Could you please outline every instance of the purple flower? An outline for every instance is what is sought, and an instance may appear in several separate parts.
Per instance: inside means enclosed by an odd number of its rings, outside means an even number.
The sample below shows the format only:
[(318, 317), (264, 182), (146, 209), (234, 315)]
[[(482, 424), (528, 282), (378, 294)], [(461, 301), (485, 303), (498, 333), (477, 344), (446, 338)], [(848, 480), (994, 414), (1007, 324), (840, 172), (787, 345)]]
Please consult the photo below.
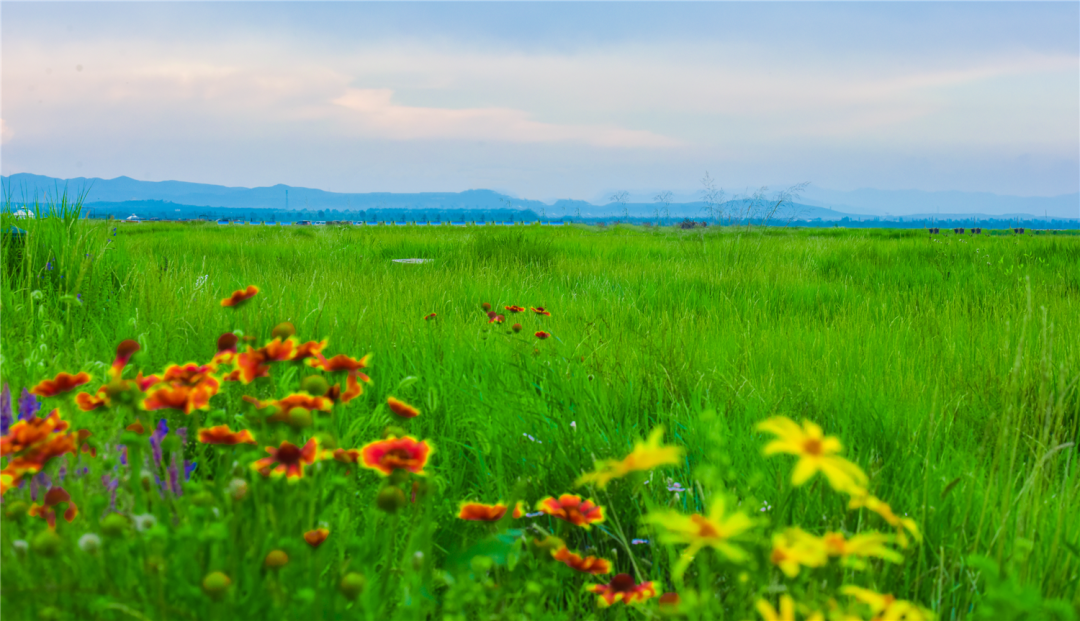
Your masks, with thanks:
[(20, 420), (28, 420), (34, 417), (41, 408), (36, 396), (32, 394), (24, 387), (18, 403), (19, 417)]
[(180, 497), (182, 493), (179, 482), (179, 473), (176, 453), (174, 452), (172, 455), (171, 463), (168, 469), (170, 487), (174, 495)]
[(45, 472), (40, 472), (31, 478), (30, 488), (31, 492), (31, 500), (36, 502), (39, 488), (43, 488), (47, 489), (51, 487), (51, 478)]
[(649, 542), (648, 540), (644, 539), (632, 539), (631, 544), (634, 545), (639, 545), (648, 544)]
[(153, 453), (155, 463), (160, 466), (163, 458), (161, 446), (162, 441), (169, 431), (168, 425), (165, 419), (160, 419), (156, 429), (149, 440)]
[(73, 475), (77, 478), (81, 478), (89, 473), (89, 468), (85, 466), (84, 467), (77, 469)]
[(190, 480), (190, 476), (193, 471), (197, 468), (197, 462), (190, 462), (185, 459), (184, 466), (185, 481)]
[(4, 382), (0, 396), (0, 435), (7, 435), (9, 431), (10, 426), (14, 420), (12, 406), (12, 402), (10, 390), (8, 384)]
[(186, 445), (187, 441), (187, 437), (188, 431), (187, 427), (181, 427), (176, 430), (177, 435), (181, 441), (181, 445)]
[(127, 452), (127, 447), (124, 445), (119, 445), (118, 447), (121, 452), (120, 457), (120, 461), (122, 465), (128, 465)]
[(58, 480), (59, 484), (63, 484), (64, 479), (68, 473), (67, 466), (66, 462), (61, 464), (57, 472)]
[(117, 512), (116, 503), (118, 490), (120, 482), (120, 478), (113, 479), (107, 474), (102, 474), (102, 483), (106, 489), (110, 492), (110, 504), (106, 509), (102, 516), (103, 519), (110, 511)]
[(683, 488), (679, 482), (674, 483), (667, 486), (668, 491), (677, 493), (682, 492), (687, 492), (686, 488)]
[(48, 261), (46, 267), (47, 270), (50, 271), (54, 268), (53, 267), (51, 261)]
[(77, 293), (77, 299), (81, 301), (81, 293)]

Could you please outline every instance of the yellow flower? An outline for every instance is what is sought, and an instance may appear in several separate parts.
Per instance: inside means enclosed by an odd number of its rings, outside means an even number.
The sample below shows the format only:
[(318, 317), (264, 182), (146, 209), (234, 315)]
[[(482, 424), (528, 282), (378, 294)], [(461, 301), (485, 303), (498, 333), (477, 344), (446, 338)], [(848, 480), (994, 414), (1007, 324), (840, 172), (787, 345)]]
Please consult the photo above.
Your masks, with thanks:
[(676, 575), (681, 575), (695, 555), (700, 549), (706, 546), (712, 547), (732, 561), (738, 563), (747, 559), (748, 555), (743, 549), (729, 542), (754, 526), (753, 520), (742, 512), (726, 515), (726, 503), (724, 497), (718, 495), (712, 503), (707, 517), (697, 514), (689, 516), (673, 511), (650, 513), (643, 518), (643, 522), (654, 524), (661, 527), (660, 538), (664, 543), (685, 544), (689, 546), (684, 552), (682, 559), (675, 569)]
[(764, 454), (768, 456), (779, 453), (787, 453), (795, 455), (800, 458), (793, 472), (792, 485), (799, 486), (806, 482), (819, 471), (824, 474), (832, 488), (838, 491), (853, 494), (862, 490), (868, 483), (867, 476), (857, 465), (837, 455), (842, 449), (841, 441), (831, 436), (824, 436), (821, 427), (810, 421), (803, 421), (802, 427), (786, 417), (773, 417), (758, 424), (757, 429), (775, 434), (779, 437), (764, 447)]
[[(785, 594), (781, 596), (779, 610), (775, 609), (767, 600), (759, 599), (756, 604), (756, 609), (765, 621), (795, 621), (795, 604), (791, 596)], [(821, 612), (813, 612), (805, 618), (808, 621), (824, 621), (825, 618)]]
[(840, 557), (846, 561), (852, 561), (857, 567), (859, 562), (855, 558), (877, 557), (890, 562), (898, 563), (902, 562), (902, 555), (884, 544), (891, 542), (893, 538), (889, 535), (876, 532), (869, 532), (856, 535), (847, 540), (842, 533), (827, 533), (823, 539), (829, 555)]
[(825, 542), (821, 539), (810, 534), (797, 527), (787, 528), (783, 534), (777, 533), (773, 535), (773, 549), (769, 560), (777, 566), (790, 578), (796, 578), (802, 566), (809, 567), (820, 567), (826, 564), (828, 559), (828, 552)]
[(848, 509), (865, 508), (876, 513), (897, 530), (897, 542), (902, 547), (907, 547), (908, 542), (906, 529), (917, 541), (921, 541), (921, 534), (915, 521), (910, 518), (901, 518), (895, 514), (888, 504), (872, 495), (864, 492), (853, 497), (849, 503)]
[(656, 427), (645, 442), (637, 442), (632, 452), (622, 460), (606, 460), (598, 463), (595, 471), (581, 476), (576, 482), (576, 486), (595, 483), (602, 489), (613, 479), (622, 477), (636, 471), (646, 471), (664, 465), (678, 465), (682, 454), (682, 448), (673, 446), (662, 446), (663, 427)]
[(871, 590), (850, 585), (841, 586), (840, 592), (850, 596), (869, 607), (876, 621), (929, 621), (935, 618), (932, 612), (922, 608), (911, 602), (897, 599), (892, 594), (880, 594)]

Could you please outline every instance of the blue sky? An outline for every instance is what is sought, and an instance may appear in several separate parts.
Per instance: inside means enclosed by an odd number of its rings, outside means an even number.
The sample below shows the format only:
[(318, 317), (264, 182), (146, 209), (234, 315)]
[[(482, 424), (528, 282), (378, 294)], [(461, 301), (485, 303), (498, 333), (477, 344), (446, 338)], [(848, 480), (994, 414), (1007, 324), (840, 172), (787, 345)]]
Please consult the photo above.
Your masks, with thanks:
[(2, 173), (169, 179), (248, 187), (281, 183), (343, 192), (501, 190), (526, 198), (595, 200), (619, 188), (638, 193), (694, 190), (706, 170), (728, 190), (809, 181), (820, 187), (982, 191), (1046, 197), (1080, 190), (1080, 3), (307, 3), (5, 3), (2, 7)]

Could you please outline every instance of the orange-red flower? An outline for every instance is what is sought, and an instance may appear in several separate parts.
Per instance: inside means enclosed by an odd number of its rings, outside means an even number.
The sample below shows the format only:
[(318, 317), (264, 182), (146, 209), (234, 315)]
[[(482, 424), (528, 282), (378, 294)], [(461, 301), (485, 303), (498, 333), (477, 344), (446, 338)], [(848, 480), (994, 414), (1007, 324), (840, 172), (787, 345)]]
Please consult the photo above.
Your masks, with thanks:
[(246, 289), (237, 290), (232, 293), (230, 297), (221, 300), (221, 307), (238, 307), (245, 303), (259, 293), (259, 288), (253, 285), (249, 285)]
[(330, 531), (326, 528), (318, 528), (305, 532), (303, 536), (304, 540), (313, 548), (317, 548), (328, 538)]
[(181, 385), (192, 387), (198, 387), (203, 386), (212, 387), (215, 392), (220, 387), (220, 383), (212, 374), (215, 369), (212, 365), (205, 365), (201, 366), (194, 363), (189, 363), (182, 365), (171, 365), (166, 368), (160, 381), (172, 383), (174, 386)]
[(536, 509), (548, 515), (561, 519), (577, 526), (589, 529), (592, 523), (599, 523), (604, 521), (604, 512), (602, 507), (596, 505), (590, 500), (583, 500), (580, 496), (569, 494), (563, 494), (557, 499), (549, 496), (538, 502)]
[(7, 435), (0, 438), (0, 457), (23, 451), (45, 440), (52, 434), (64, 431), (69, 428), (69, 423), (61, 419), (59, 409), (54, 409), (46, 418), (35, 417), (24, 420), (20, 420), (11, 426)]
[(531, 308), (531, 310), (539, 315), (548, 316), (552, 314), (543, 307), (537, 307), (535, 308)]
[(599, 595), (598, 602), (599, 607), (607, 607), (621, 600), (626, 604), (639, 603), (656, 596), (656, 591), (651, 581), (637, 584), (629, 574), (618, 574), (607, 584), (589, 586), (586, 590)]
[(266, 447), (266, 451), (271, 457), (259, 459), (251, 465), (252, 469), (257, 471), (264, 476), (284, 474), (287, 479), (295, 481), (303, 476), (304, 465), (312, 465), (315, 461), (318, 454), (317, 442), (313, 437), (301, 448), (284, 440), (278, 448)]
[(341, 371), (356, 372), (359, 378), (366, 382), (370, 381), (369, 377), (358, 371), (367, 367), (369, 363), (371, 355), (369, 354), (358, 360), (349, 357), (343, 354), (339, 354), (328, 359), (324, 357), (321, 354), (307, 363), (311, 366), (327, 372), (336, 372)]
[(333, 450), (331, 454), (334, 460), (342, 463), (351, 464), (358, 463), (362, 452), (358, 449), (343, 449), (339, 448)]
[(535, 333), (535, 337), (542, 340), (549, 338), (551, 334), (543, 331), (538, 331)]
[(238, 432), (232, 432), (227, 425), (220, 425), (215, 427), (200, 429), (198, 433), (198, 438), (200, 442), (208, 444), (215, 444), (234, 445), (242, 443), (247, 444), (256, 444), (255, 440), (249, 430), (242, 430)]
[(424, 317), (425, 322), (426, 321), (434, 319), (438, 316), (435, 312), (432, 312)]
[(185, 385), (179, 385), (159, 389), (152, 391), (143, 402), (144, 409), (151, 411), (162, 409), (174, 409), (182, 411), (187, 415), (196, 409), (208, 409), (210, 397), (216, 394), (216, 390), (211, 391), (209, 387), (197, 387), (193, 388)]
[(61, 372), (53, 379), (47, 379), (42, 381), (29, 390), (30, 393), (44, 398), (52, 397), (59, 394), (67, 392), (90, 381), (91, 377), (87, 372), (79, 372), (76, 376), (65, 372)]
[(524, 307), (513, 305), (509, 306), (505, 306), (505, 310), (515, 313), (523, 312), (525, 309)]
[(504, 323), (505, 319), (504, 315), (501, 315), (493, 313), (489, 313), (489, 324), (494, 323), (499, 324)]
[(233, 361), (237, 353), (237, 346), (239, 339), (234, 333), (228, 332), (221, 335), (217, 340), (217, 351), (210, 364), (228, 364)]
[(297, 344), (295, 340), (291, 338), (283, 339), (279, 337), (272, 340), (262, 347), (260, 350), (263, 354), (265, 362), (275, 362), (288, 361), (293, 359), (295, 355), (295, 348)]
[(139, 371), (135, 379), (133, 380), (139, 389), (139, 390), (145, 392), (150, 387), (162, 381), (162, 378), (156, 375), (152, 375), (144, 377), (141, 371)]
[(139, 435), (143, 435), (146, 433), (146, 429), (141, 420), (137, 420), (133, 423), (128, 425), (125, 429), (126, 431), (130, 431)]
[[(474, 521), (495, 522), (503, 518), (507, 510), (507, 506), (501, 503), (490, 505), (479, 503), (462, 503), (459, 510), (458, 518), (465, 520)], [(518, 502), (515, 506), (512, 517), (516, 519), (522, 517), (524, 514), (522, 507), (522, 503)]]
[(116, 357), (110, 368), (110, 374), (113, 379), (119, 379), (124, 368), (130, 359), (141, 347), (137, 341), (129, 339), (123, 341), (117, 346)]
[(90, 411), (102, 407), (108, 407), (111, 403), (105, 386), (101, 386), (94, 396), (85, 392), (78, 393), (75, 398), (76, 405), (83, 411)]
[(236, 368), (234, 372), (230, 374), (230, 378), (238, 372), (238, 379), (246, 385), (258, 377), (265, 377), (269, 375), (269, 365), (265, 364), (267, 360), (265, 353), (261, 350), (253, 350), (249, 345), (246, 352), (238, 354), (235, 359)]
[(50, 529), (55, 529), (56, 523), (56, 515), (54, 507), (59, 504), (67, 504), (64, 513), (64, 518), (68, 523), (72, 522), (78, 513), (78, 508), (75, 503), (71, 500), (70, 495), (61, 487), (52, 487), (46, 494), (43, 501), (43, 506), (33, 503), (28, 511), (28, 515), (32, 517), (41, 517), (46, 520)]
[(414, 407), (393, 397), (388, 397), (387, 404), (390, 410), (396, 415), (403, 418), (413, 418), (419, 415), (420, 411)]
[(389, 475), (398, 469), (406, 470), (415, 474), (424, 475), (423, 469), (432, 450), (429, 444), (409, 436), (398, 438), (391, 436), (387, 439), (372, 442), (361, 448), (363, 466), (377, 471), (384, 475)]
[(310, 341), (297, 345), (292, 360), (297, 361), (308, 358), (320, 356), (323, 350), (329, 342), (325, 339), (321, 341)]
[(580, 572), (596, 575), (601, 575), (611, 573), (611, 566), (610, 561), (599, 557), (589, 556), (584, 558), (570, 551), (566, 546), (564, 546), (552, 552), (553, 558)]

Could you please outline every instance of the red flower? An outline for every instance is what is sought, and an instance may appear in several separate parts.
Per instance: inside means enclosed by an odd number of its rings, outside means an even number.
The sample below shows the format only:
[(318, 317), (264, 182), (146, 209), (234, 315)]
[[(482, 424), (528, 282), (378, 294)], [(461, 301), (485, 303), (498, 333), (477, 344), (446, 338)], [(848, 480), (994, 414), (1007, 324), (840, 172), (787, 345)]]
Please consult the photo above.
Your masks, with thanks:
[(156, 375), (151, 375), (145, 378), (140, 370), (134, 380), (133, 380), (140, 390), (144, 392), (150, 387), (162, 381), (162, 379)]
[(530, 309), (539, 315), (548, 316), (552, 314), (543, 307), (537, 307), (536, 308), (532, 308)]
[(608, 584), (588, 586), (587, 590), (599, 595), (598, 602), (599, 607), (607, 607), (621, 600), (626, 604), (632, 604), (641, 602), (656, 596), (656, 592), (652, 582), (644, 582), (636, 585), (633, 578), (627, 574), (618, 574)]
[(436, 318), (437, 314), (435, 312), (430, 313), (430, 314), (425, 316), (424, 319), (426, 321), (431, 320)]
[(67, 506), (64, 512), (64, 518), (68, 523), (72, 522), (78, 513), (78, 508), (71, 499), (69, 494), (61, 487), (53, 487), (46, 494), (43, 501), (43, 505), (32, 504), (27, 514), (32, 517), (41, 517), (47, 521), (49, 528), (55, 530), (56, 522), (56, 515), (54, 507), (59, 504), (66, 504)]
[(543, 331), (537, 331), (534, 336), (539, 339), (542, 340), (549, 338), (551, 334)]
[(257, 409), (262, 409), (269, 406), (276, 406), (278, 411), (266, 419), (272, 422), (283, 422), (288, 420), (293, 409), (303, 408), (313, 412), (318, 411), (328, 412), (332, 410), (333, 402), (330, 398), (322, 396), (315, 396), (305, 393), (293, 393), (282, 399), (275, 401), (260, 402), (256, 399), (245, 395), (244, 400), (254, 403)]
[(265, 361), (270, 362), (276, 362), (292, 360), (295, 355), (294, 350), (296, 346), (295, 340), (290, 338), (283, 340), (280, 338), (275, 338), (265, 345), (259, 350), (263, 355)]
[(360, 449), (364, 467), (376, 470), (384, 475), (389, 475), (398, 469), (406, 470), (415, 474), (424, 475), (423, 468), (426, 464), (431, 450), (430, 445), (409, 436), (401, 438), (391, 436), (387, 439), (371, 442)]
[(208, 409), (210, 398), (217, 392), (216, 387), (212, 388), (208, 386), (190, 387), (182, 384), (163, 388), (152, 391), (143, 402), (144, 409), (151, 411), (162, 409), (174, 409), (182, 411), (187, 415), (196, 409)]
[(604, 522), (603, 508), (594, 504), (591, 500), (582, 500), (580, 496), (568, 494), (563, 494), (557, 499), (550, 496), (539, 501), (536, 508), (546, 514), (563, 520), (586, 529), (590, 529), (590, 524)]
[[(480, 503), (462, 503), (459, 511), (458, 518), (465, 520), (474, 521), (495, 522), (503, 518), (507, 510), (507, 506), (500, 503), (493, 505), (488, 505)], [(522, 503), (518, 502), (515, 507), (513, 512), (512, 517), (516, 519), (523, 516)]]
[(519, 306), (513, 305), (504, 307), (506, 311), (507, 310), (513, 313), (517, 313), (522, 312), (527, 309)]
[(358, 372), (363, 369), (368, 367), (371, 355), (369, 354), (358, 360), (349, 357), (343, 354), (340, 354), (328, 359), (320, 355), (308, 362), (309, 365), (327, 372), (337, 372), (341, 371), (356, 372), (358, 377), (365, 382), (370, 382), (370, 378), (365, 374)]
[(317, 548), (328, 538), (330, 531), (325, 528), (318, 528), (304, 533), (303, 538), (312, 548)]
[(393, 397), (388, 397), (387, 402), (389, 409), (397, 416), (408, 419), (413, 418), (419, 415), (420, 411), (414, 407)]
[(49, 438), (50, 434), (62, 432), (69, 428), (69, 423), (61, 419), (59, 409), (55, 409), (45, 418), (36, 417), (16, 422), (9, 428), (9, 432), (6, 436), (0, 437), (0, 457), (23, 451)]
[(230, 297), (221, 300), (221, 307), (238, 307), (245, 303), (259, 293), (259, 289), (255, 285), (250, 285), (245, 289), (243, 289), (234, 291)]
[(484, 301), (481, 305), (482, 309), (486, 312), (490, 311), (492, 307), (490, 303)]
[(231, 363), (237, 354), (237, 344), (239, 340), (235, 333), (228, 332), (221, 335), (217, 341), (217, 351), (211, 362), (213, 364)]
[(584, 558), (570, 551), (566, 546), (562, 547), (552, 552), (553, 558), (580, 572), (596, 575), (607, 574), (611, 572), (611, 566), (610, 561), (599, 557), (589, 556)]
[(61, 371), (54, 379), (47, 379), (42, 381), (29, 390), (30, 393), (45, 398), (51, 397), (61, 393), (68, 392), (81, 385), (88, 383), (92, 377), (87, 373), (83, 372), (73, 375)]
[(208, 444), (215, 444), (234, 445), (242, 443), (247, 444), (256, 444), (255, 440), (249, 430), (242, 430), (238, 432), (232, 432), (227, 425), (220, 425), (210, 428), (200, 429), (198, 433), (198, 438), (200, 442)]
[(321, 356), (322, 350), (327, 346), (328, 340), (321, 341), (310, 341), (298, 345), (292, 359), (296, 361), (302, 360), (308, 358)]
[(108, 407), (110, 402), (105, 385), (101, 386), (95, 395), (83, 392), (76, 394), (75, 401), (80, 410), (85, 411), (90, 411), (102, 407)]
[(126, 431), (130, 431), (139, 435), (145, 435), (146, 431), (145, 427), (140, 420), (136, 420), (135, 422), (129, 425), (125, 429)]
[(363, 387), (357, 382), (357, 372), (351, 372), (347, 375), (346, 384), (346, 388), (344, 392), (341, 391), (340, 384), (335, 384), (325, 396), (333, 401), (344, 404), (363, 394)]
[(265, 377), (269, 375), (269, 365), (265, 364), (267, 360), (265, 353), (261, 350), (253, 350), (249, 345), (247, 351), (236, 356), (235, 362), (237, 369), (228, 375), (231, 377), (238, 372), (238, 379), (246, 385), (258, 377)]
[(128, 339), (121, 342), (116, 349), (117, 354), (110, 368), (110, 374), (113, 379), (119, 379), (124, 368), (130, 359), (141, 347), (137, 341)]
[(301, 448), (286, 441), (281, 442), (280, 448), (266, 447), (266, 451), (271, 456), (256, 461), (250, 466), (264, 476), (284, 474), (287, 479), (295, 481), (303, 476), (304, 465), (312, 465), (315, 461), (318, 454), (317, 442), (313, 437)]
[(504, 323), (505, 319), (504, 315), (489, 313), (490, 318), (489, 319), (489, 323), (495, 323), (499, 324)]

